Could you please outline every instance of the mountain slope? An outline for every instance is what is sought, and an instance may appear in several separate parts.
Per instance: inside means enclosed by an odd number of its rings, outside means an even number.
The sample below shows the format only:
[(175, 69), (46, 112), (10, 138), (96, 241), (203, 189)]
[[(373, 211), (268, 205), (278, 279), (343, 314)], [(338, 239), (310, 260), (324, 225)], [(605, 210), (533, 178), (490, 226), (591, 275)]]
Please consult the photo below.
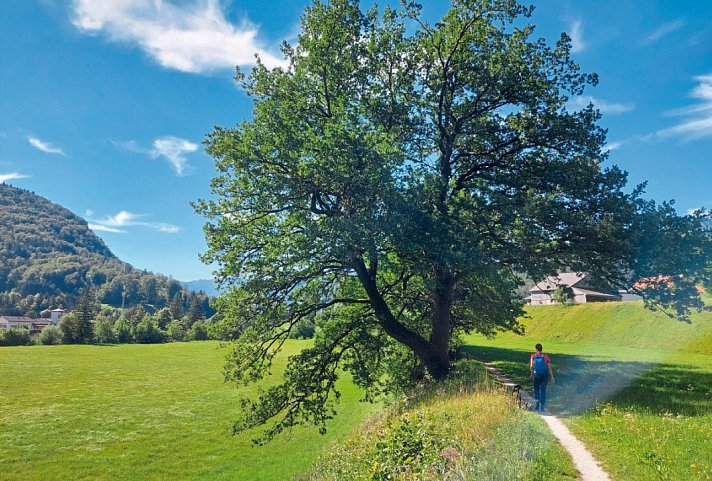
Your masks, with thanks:
[(31, 192), (5, 184), (0, 184), (0, 314), (37, 316), (46, 310), (59, 307), (71, 308), (83, 288), (90, 284), (94, 287), (98, 301), (115, 306), (145, 304), (159, 308), (168, 304), (179, 292), (184, 302), (187, 306), (195, 295), (187, 290), (176, 280), (137, 269), (117, 258), (100, 238), (90, 230), (85, 220), (70, 211)]

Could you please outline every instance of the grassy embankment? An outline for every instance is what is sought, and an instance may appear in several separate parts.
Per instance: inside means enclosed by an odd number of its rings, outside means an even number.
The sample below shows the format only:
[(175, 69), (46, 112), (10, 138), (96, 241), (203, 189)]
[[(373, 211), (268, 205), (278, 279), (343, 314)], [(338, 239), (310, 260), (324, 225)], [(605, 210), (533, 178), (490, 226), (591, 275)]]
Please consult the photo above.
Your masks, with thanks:
[[(230, 433), (231, 421), (237, 417), (238, 397), (256, 389), (245, 390), (223, 382), (222, 371), (227, 350), (212, 341), (155, 345), (81, 346), (38, 346), (0, 348), (0, 477), (3, 481), (122, 480), (285, 480), (308, 469), (325, 446), (361, 422), (378, 407), (358, 402), (360, 394), (353, 385), (343, 381), (339, 416), (332, 421), (327, 436), (320, 436), (316, 429), (296, 429), (263, 447), (253, 447), (250, 442), (257, 432), (233, 437)], [(290, 341), (286, 351), (293, 353), (305, 345), (300, 341)]]
[(300, 477), (299, 481), (326, 481), (339, 480), (362, 481), (386, 480), (399, 481), (484, 481), (513, 481), (522, 480), (573, 481), (577, 479), (577, 473), (569, 457), (557, 443), (540, 418), (517, 407), (514, 398), (495, 388), (487, 377), (481, 364), (473, 361), (464, 361), (457, 364), (454, 378), (391, 407), (345, 441), (333, 446), (306, 476)]
[(570, 306), (532, 307), (528, 309), (529, 318), (524, 320), (527, 335), (502, 334), (492, 341), (476, 335), (466, 338), (468, 349), (482, 357), (493, 360), (516, 380), (528, 386), (528, 359), (535, 343), (540, 341), (551, 356), (558, 383), (549, 389), (551, 410), (566, 417), (567, 423), (604, 464), (616, 481), (683, 480), (712, 480), (712, 450), (708, 447), (712, 437), (712, 313), (693, 315), (691, 325), (645, 310), (641, 303), (613, 303)]

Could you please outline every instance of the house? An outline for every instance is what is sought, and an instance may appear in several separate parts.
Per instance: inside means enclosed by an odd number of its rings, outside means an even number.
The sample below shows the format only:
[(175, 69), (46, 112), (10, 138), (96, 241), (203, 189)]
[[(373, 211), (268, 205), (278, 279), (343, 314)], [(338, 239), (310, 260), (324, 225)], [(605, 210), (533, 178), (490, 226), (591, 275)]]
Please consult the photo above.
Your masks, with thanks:
[(0, 329), (17, 328), (24, 328), (28, 329), (31, 335), (41, 332), (44, 327), (52, 324), (51, 319), (34, 319), (23, 316), (8, 316), (2, 315), (0, 318)]
[(52, 323), (52, 324), (57, 325), (62, 316), (64, 315), (65, 311), (64, 309), (52, 309), (50, 312), (50, 319)]
[(592, 287), (589, 282), (589, 276), (584, 273), (578, 273), (569, 272), (565, 273), (561, 273), (556, 276), (550, 276), (539, 282), (530, 290), (530, 295), (527, 299), (530, 305), (547, 305), (556, 304), (557, 302), (554, 298), (555, 291), (562, 286), (571, 288), (574, 303), (601, 302), (616, 302), (621, 301), (622, 297), (618, 294), (608, 292)]

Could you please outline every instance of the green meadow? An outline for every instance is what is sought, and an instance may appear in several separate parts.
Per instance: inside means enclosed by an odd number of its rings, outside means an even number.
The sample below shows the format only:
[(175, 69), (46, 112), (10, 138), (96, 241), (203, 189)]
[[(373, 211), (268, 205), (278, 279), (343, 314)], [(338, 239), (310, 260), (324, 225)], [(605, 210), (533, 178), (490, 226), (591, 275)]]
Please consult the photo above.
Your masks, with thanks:
[[(256, 392), (256, 388), (243, 388), (223, 382), (222, 373), (227, 349), (212, 341), (155, 345), (80, 346), (41, 346), (0, 348), (0, 477), (3, 481), (68, 480), (286, 480), (307, 470), (325, 447), (361, 423), (377, 406), (359, 402), (360, 394), (352, 384), (343, 381), (339, 414), (330, 425), (326, 436), (319, 435), (316, 429), (296, 428), (263, 447), (253, 447), (251, 440), (258, 432), (237, 436), (230, 435), (231, 422), (237, 417), (239, 397)], [(286, 354), (293, 353), (305, 346), (303, 341), (289, 341)], [(277, 364), (275, 379), (282, 366)]]
[(685, 323), (645, 310), (640, 302), (531, 307), (524, 322), (526, 332), (524, 337), (508, 333), (489, 340), (481, 336), (467, 336), (466, 349), (482, 358), (491, 360), (520, 383), (529, 386), (529, 355), (538, 341), (551, 356), (557, 383), (548, 389), (550, 410), (564, 417), (570, 428), (594, 453), (614, 479), (620, 481), (683, 480), (712, 480), (712, 450), (708, 447), (712, 437), (712, 313), (694, 314), (691, 323)]
[[(222, 373), (227, 349), (214, 341), (153, 345), (77, 346), (33, 346), (0, 349), (0, 471), (3, 480), (256, 480), (401, 479), (502, 480), (527, 479), (572, 480), (576, 477), (570, 461), (535, 414), (519, 412), (508, 397), (478, 381), (478, 367), (445, 386), (396, 404), (374, 417), (383, 407), (359, 402), (360, 392), (346, 380), (341, 382), (342, 401), (325, 437), (312, 428), (296, 428), (264, 446), (253, 446), (251, 440), (259, 431), (231, 436), (231, 422), (239, 416), (238, 398), (258, 393), (256, 387), (245, 388), (223, 382)], [(508, 333), (491, 340), (477, 335), (465, 338), (465, 348), (479, 357), (492, 360), (519, 382), (528, 384), (528, 356), (539, 341), (552, 358), (558, 384), (549, 387), (550, 409), (563, 417), (575, 434), (589, 447), (616, 481), (712, 480), (712, 314), (695, 315), (689, 325), (645, 310), (639, 302), (529, 308), (524, 337)], [(284, 355), (298, 352), (307, 342), (289, 341)], [(275, 382), (286, 359), (283, 355), (275, 367)]]

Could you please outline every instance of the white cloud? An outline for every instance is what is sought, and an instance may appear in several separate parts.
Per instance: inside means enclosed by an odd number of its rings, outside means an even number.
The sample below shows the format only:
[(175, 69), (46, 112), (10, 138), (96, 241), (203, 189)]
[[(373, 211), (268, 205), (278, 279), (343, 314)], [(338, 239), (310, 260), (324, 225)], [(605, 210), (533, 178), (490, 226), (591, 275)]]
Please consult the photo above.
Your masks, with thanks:
[(705, 137), (712, 136), (712, 74), (707, 74), (693, 78), (699, 83), (692, 91), (690, 95), (691, 97), (699, 100), (697, 104), (687, 107), (668, 112), (669, 115), (683, 117), (683, 121), (675, 126), (660, 130), (655, 134), (659, 137), (672, 137), (677, 136), (682, 137), (686, 140), (692, 140)]
[(602, 151), (605, 152), (610, 152), (618, 149), (624, 145), (626, 141), (615, 141), (613, 142), (609, 142), (603, 147)]
[(196, 151), (198, 149), (198, 145), (187, 140), (171, 136), (159, 137), (153, 141), (153, 149), (151, 153), (152, 158), (164, 157), (170, 162), (175, 171), (178, 176), (186, 175), (190, 168), (184, 154)]
[(283, 66), (283, 60), (268, 52), (259, 44), (257, 27), (245, 20), (238, 26), (227, 21), (219, 0), (202, 0), (176, 5), (168, 1), (156, 0), (151, 2), (144, 0), (115, 0), (110, 2), (93, 0), (73, 0), (73, 24), (82, 31), (91, 34), (102, 34), (115, 41), (136, 45), (162, 66), (184, 72), (205, 73), (222, 69), (232, 69), (237, 65), (251, 65), (255, 63), (254, 54), (258, 54), (267, 67)]
[(645, 44), (651, 44), (656, 42), (660, 39), (669, 34), (685, 26), (686, 22), (682, 19), (677, 19), (677, 20), (663, 24), (656, 30), (651, 34), (647, 36), (643, 42)]
[(27, 138), (30, 144), (37, 149), (46, 153), (55, 154), (66, 156), (62, 149), (55, 146), (48, 142), (43, 141), (35, 137), (28, 136)]
[(0, 183), (3, 183), (12, 180), (26, 178), (29, 176), (15, 172), (11, 172), (13, 173), (0, 174)]
[(576, 109), (581, 109), (586, 107), (590, 103), (594, 104), (594, 107), (604, 114), (615, 114), (624, 113), (632, 110), (636, 107), (634, 103), (619, 103), (609, 102), (589, 96), (578, 96), (570, 100), (570, 106)]
[(143, 214), (136, 214), (126, 211), (121, 211), (113, 216), (107, 216), (104, 220), (100, 221), (102, 225), (113, 226), (120, 226), (135, 225), (137, 218), (146, 216)]
[(126, 233), (127, 231), (120, 228), (135, 226), (145, 227), (167, 233), (175, 233), (179, 232), (180, 228), (172, 224), (160, 222), (149, 222), (140, 219), (150, 216), (147, 214), (137, 214), (126, 211), (121, 211), (112, 216), (108, 216), (102, 219), (92, 219), (88, 226), (93, 230), (117, 233)]
[(108, 232), (115, 233), (126, 233), (127, 231), (99, 224), (97, 224), (89, 223), (88, 226), (91, 230), (96, 231)]
[(141, 147), (138, 143), (133, 140), (125, 141), (111, 141), (114, 145), (123, 150), (142, 154), (154, 159), (161, 157), (165, 158), (171, 164), (177, 176), (184, 176), (190, 173), (192, 169), (187, 161), (186, 154), (197, 151), (199, 147), (198, 145), (185, 139), (173, 136), (163, 136), (154, 140), (150, 149)]
[(151, 151), (140, 147), (134, 140), (124, 141), (117, 141), (111, 140), (110, 142), (122, 150), (149, 155)]
[(570, 25), (570, 29), (569, 36), (571, 37), (572, 53), (578, 53), (583, 52), (589, 45), (584, 41), (583, 36), (583, 26), (582, 21), (576, 20)]

